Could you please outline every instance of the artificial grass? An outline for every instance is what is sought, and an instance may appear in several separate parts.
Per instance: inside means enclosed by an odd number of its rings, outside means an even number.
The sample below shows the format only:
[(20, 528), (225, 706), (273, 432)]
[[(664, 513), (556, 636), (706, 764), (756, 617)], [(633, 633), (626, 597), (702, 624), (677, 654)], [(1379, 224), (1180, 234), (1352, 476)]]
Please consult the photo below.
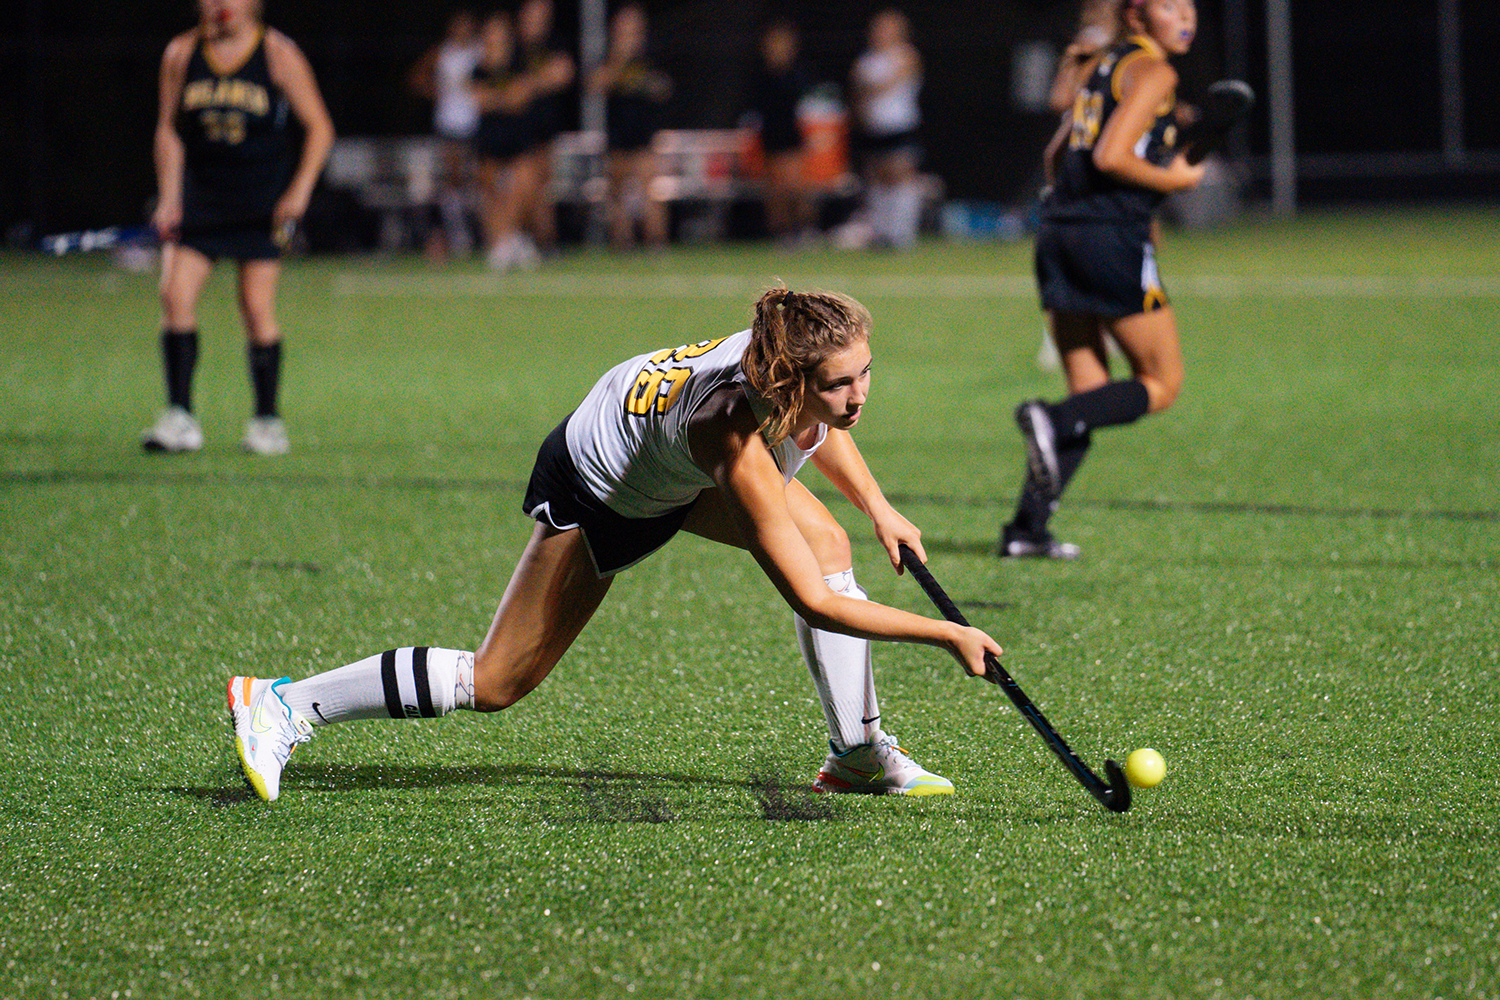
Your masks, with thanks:
[[(1021, 457), (1008, 414), (1017, 399), (1060, 391), (1032, 362), (1040, 322), (1024, 287), (1025, 247), (924, 247), (915, 257), (783, 256), (755, 247), (683, 252), (663, 262), (580, 257), (552, 269), (553, 289), (410, 261), (309, 260), (290, 265), (283, 293), (293, 454), (267, 462), (235, 450), (249, 392), (225, 274), (208, 290), (198, 395), (209, 446), (195, 456), (142, 456), (133, 443), (159, 399), (151, 281), (92, 261), (0, 260), (9, 321), (0, 430), (4, 530), (0, 670), (9, 699), (0, 735), (0, 996), (745, 997), (1496, 997), (1500, 950), (1497, 565), (1500, 290), (1491, 210), (1253, 222), (1222, 233), (1167, 236), (1162, 263), (1183, 327), (1189, 390), (1173, 411), (1099, 438), (1055, 525), (1087, 551), (1076, 565), (997, 563), (990, 548), (1019, 481)], [(743, 327), (753, 287), (777, 277), (850, 289), (877, 314), (875, 396), (856, 438), (898, 507), (922, 527), (934, 571), (961, 607), (1008, 646), (1007, 666), (1075, 748), (1095, 766), (1145, 744), (1165, 754), (1169, 776), (1122, 817), (1105, 813), (1075, 785), (1002, 696), (930, 648), (876, 648), (885, 723), (920, 761), (957, 783), (951, 800), (821, 799), (804, 790), (823, 755), (824, 728), (782, 604), (748, 556), (685, 537), (620, 578), (595, 620), (543, 687), (502, 716), (337, 726), (297, 752), (270, 807), (243, 791), (223, 713), (223, 682), (234, 673), (303, 675), (396, 645), (476, 643), (530, 528), (517, 509), (535, 445), (609, 363), (636, 352)], [(888, 572), (860, 516), (806, 472), (852, 534), (860, 579), (874, 599), (928, 612), (917, 586)], [(1292, 277), (1382, 278), (1310, 291)], [(1402, 283), (1436, 274), (1449, 284), (1405, 295)], [(948, 275), (1018, 279), (962, 286)], [(1249, 281), (1228, 293), (1208, 278)]]

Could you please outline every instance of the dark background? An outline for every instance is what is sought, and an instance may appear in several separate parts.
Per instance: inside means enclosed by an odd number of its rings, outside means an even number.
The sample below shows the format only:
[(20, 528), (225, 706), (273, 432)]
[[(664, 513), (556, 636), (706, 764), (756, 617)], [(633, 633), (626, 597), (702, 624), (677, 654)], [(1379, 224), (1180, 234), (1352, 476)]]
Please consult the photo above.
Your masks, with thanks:
[[(185, 0), (140, 4), (91, 0), (25, 0), (0, 17), (0, 222), (7, 230), (39, 232), (140, 221), (154, 189), (151, 150), (159, 59), (168, 38), (196, 22), (196, 6)], [(1369, 0), (1356, 4), (1293, 4), (1296, 135), (1300, 154), (1359, 155), (1365, 167), (1302, 179), (1302, 199), (1494, 197), (1500, 175), (1488, 161), (1450, 168), (1371, 167), (1369, 154), (1435, 154), (1441, 148), (1437, 5), (1406, 0)], [(1077, 4), (1028, 0), (977, 3), (911, 0), (903, 4), (925, 62), (926, 169), (945, 178), (950, 197), (1019, 202), (1029, 197), (1039, 152), (1054, 124), (1050, 116), (1017, 110), (1011, 103), (1012, 52), (1036, 39), (1063, 46), (1075, 26)], [(821, 78), (841, 85), (864, 42), (864, 24), (880, 4), (858, 0), (809, 0), (795, 4), (749, 0), (648, 0), (656, 55), (679, 82), (669, 124), (681, 127), (731, 127), (743, 112), (758, 30), (772, 15), (790, 15), (803, 26), (803, 51)], [(340, 135), (408, 135), (428, 130), (429, 107), (405, 88), (406, 70), (437, 37), (452, 5), (343, 0), (296, 4), (267, 0), (266, 20), (300, 42), (316, 72)], [(1492, 0), (1461, 3), (1466, 148), (1494, 156), (1500, 144), (1500, 23)], [(1244, 0), (1244, 45), (1226, 44), (1226, 0), (1200, 0), (1200, 39), (1182, 65), (1187, 100), (1243, 55), (1246, 78), (1265, 96), (1265, 25), (1260, 0)], [(1263, 101), (1238, 149), (1251, 174), (1251, 195), (1263, 194), (1268, 125)], [(559, 30), (576, 38), (577, 7), (558, 3)]]

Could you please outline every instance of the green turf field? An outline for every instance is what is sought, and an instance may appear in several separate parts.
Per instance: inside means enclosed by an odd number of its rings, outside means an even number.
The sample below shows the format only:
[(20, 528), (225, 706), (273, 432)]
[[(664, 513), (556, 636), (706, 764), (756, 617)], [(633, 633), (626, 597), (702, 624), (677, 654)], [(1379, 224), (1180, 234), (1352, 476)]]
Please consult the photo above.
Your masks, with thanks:
[[(93, 259), (0, 258), (2, 614), (0, 618), (0, 997), (738, 997), (1145, 998), (1500, 997), (1500, 243), (1500, 212), (1434, 210), (1255, 224), (1165, 239), (1161, 263), (1184, 329), (1189, 384), (1172, 412), (1102, 435), (1054, 525), (1086, 552), (1076, 565), (1000, 565), (990, 553), (1023, 465), (1009, 412), (1018, 400), (1061, 387), (1033, 363), (1041, 326), (1027, 278), (1028, 247), (927, 247), (909, 258), (687, 250), (660, 260), (572, 259), (528, 279), (402, 261), (318, 260), (291, 264), (283, 292), (291, 455), (257, 460), (236, 449), (249, 394), (227, 274), (209, 287), (197, 397), (209, 443), (194, 457), (142, 456), (134, 443), (159, 403), (154, 282)], [(749, 557), (685, 537), (619, 579), (600, 614), (542, 689), (503, 715), (329, 728), (294, 757), (275, 805), (246, 797), (225, 719), (223, 683), (233, 673), (300, 676), (397, 645), (477, 643), (530, 527), (517, 508), (536, 444), (608, 364), (635, 352), (739, 330), (755, 292), (777, 277), (851, 291), (876, 313), (874, 397), (856, 437), (896, 505), (923, 528), (934, 572), (973, 619), (1006, 643), (1012, 673), (1088, 762), (1153, 745), (1170, 773), (1126, 815), (1106, 814), (1067, 775), (1003, 697), (930, 648), (876, 648), (886, 725), (920, 761), (958, 784), (951, 800), (821, 800), (803, 791), (824, 755), (825, 730), (783, 606)], [(917, 586), (888, 572), (864, 522), (841, 504), (862, 581), (875, 599), (926, 612)]]

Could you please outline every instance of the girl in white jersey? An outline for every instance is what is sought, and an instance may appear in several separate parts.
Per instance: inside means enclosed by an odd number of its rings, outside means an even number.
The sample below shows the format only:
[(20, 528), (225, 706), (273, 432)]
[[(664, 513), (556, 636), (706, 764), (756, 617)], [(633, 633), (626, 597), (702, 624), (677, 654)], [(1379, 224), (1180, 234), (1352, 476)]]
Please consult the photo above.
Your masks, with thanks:
[(235, 676), (227, 688), (237, 746), (248, 782), (265, 800), (276, 799), (286, 758), (317, 726), (355, 719), (433, 717), (461, 708), (496, 712), (514, 703), (543, 681), (597, 609), (616, 573), (650, 554), (681, 530), (750, 551), (794, 612), (798, 639), (824, 708), (832, 749), (813, 786), (821, 790), (922, 795), (952, 793), (952, 783), (916, 765), (881, 728), (870, 665), (870, 639), (917, 642), (947, 648), (971, 674), (983, 674), (985, 654), (1002, 652), (994, 640), (981, 631), (875, 604), (854, 582), (849, 539), (825, 506), (792, 476), (809, 460), (867, 516), (898, 573), (903, 542), (925, 559), (919, 531), (887, 502), (849, 435), (868, 398), (871, 365), (869, 313), (852, 299), (828, 293), (796, 293), (782, 287), (759, 299), (751, 329), (732, 336), (644, 354), (612, 368), (543, 444), (522, 507), (537, 522), (484, 639), (474, 652), (418, 646), (393, 649), (299, 682)]
[(474, 170), (472, 144), (481, 113), (469, 85), (479, 58), (478, 21), (472, 10), (458, 9), (449, 16), (443, 41), (429, 49), (411, 70), (407, 79), (413, 92), (433, 103), (433, 129), (439, 140), (442, 169), (437, 204), (442, 231), (431, 235), (443, 241), (428, 241), (429, 257), (439, 258), (448, 253), (465, 258), (473, 245), (469, 222)]
[(868, 220), (875, 240), (897, 249), (909, 249), (917, 240), (922, 197), (917, 172), (922, 154), (918, 129), (921, 121), (918, 99), (922, 76), (921, 57), (909, 40), (909, 25), (905, 15), (893, 8), (876, 13), (868, 27), (869, 48), (857, 59), (850, 76), (865, 160)]

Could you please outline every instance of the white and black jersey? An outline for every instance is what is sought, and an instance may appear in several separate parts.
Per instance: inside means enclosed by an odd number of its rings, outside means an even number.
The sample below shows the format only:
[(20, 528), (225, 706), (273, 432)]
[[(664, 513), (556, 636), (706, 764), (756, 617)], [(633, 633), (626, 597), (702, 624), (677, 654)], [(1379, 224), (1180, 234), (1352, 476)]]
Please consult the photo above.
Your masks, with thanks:
[[(566, 444), (581, 482), (609, 508), (627, 518), (652, 518), (691, 503), (701, 490), (715, 487), (714, 481), (693, 462), (687, 432), (690, 419), (704, 400), (727, 384), (741, 387), (759, 420), (769, 414), (770, 405), (751, 388), (740, 364), (752, 334), (747, 330), (728, 337), (646, 353), (615, 366), (598, 381), (566, 423)], [(803, 450), (789, 438), (772, 447), (773, 454), (788, 483), (826, 437), (827, 427), (820, 424), (812, 447)]]

